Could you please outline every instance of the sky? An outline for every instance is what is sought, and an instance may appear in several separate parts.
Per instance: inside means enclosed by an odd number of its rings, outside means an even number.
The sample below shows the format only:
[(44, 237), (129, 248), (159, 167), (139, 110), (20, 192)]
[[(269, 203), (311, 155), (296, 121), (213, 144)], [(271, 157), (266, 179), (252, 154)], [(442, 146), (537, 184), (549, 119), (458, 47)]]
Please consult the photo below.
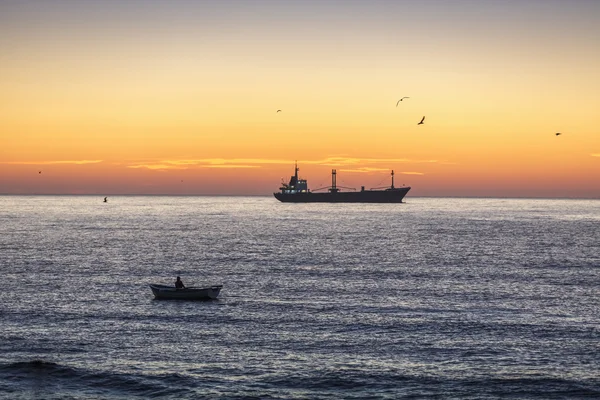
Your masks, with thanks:
[(311, 189), (329, 185), (331, 170), (336, 168), (338, 186), (376, 188), (390, 183), (390, 171), (394, 169), (396, 186), (411, 186), (410, 196), (600, 198), (600, 1), (590, 0), (393, 0), (284, 0), (54, 1), (0, 0), (0, 194), (80, 194), (269, 195), (293, 174), (295, 161)]

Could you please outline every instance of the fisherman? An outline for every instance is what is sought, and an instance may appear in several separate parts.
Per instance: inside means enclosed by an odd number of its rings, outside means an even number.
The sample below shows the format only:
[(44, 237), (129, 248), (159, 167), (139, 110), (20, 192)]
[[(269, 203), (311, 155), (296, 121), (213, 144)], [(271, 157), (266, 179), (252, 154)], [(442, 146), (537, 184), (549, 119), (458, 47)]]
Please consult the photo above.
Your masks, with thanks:
[(179, 276), (177, 276), (175, 283), (175, 287), (178, 289), (185, 289), (185, 286), (181, 280)]

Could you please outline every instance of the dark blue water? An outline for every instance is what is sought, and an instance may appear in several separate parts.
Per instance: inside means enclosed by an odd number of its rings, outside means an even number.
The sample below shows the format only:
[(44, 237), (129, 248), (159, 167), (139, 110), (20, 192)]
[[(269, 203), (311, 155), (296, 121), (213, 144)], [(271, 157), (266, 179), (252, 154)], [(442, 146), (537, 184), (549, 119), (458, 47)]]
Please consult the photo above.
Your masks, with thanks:
[[(407, 203), (382, 205), (283, 204), (270, 197), (109, 197), (109, 204), (94, 196), (0, 196), (0, 271), (3, 283), (0, 293), (0, 397), (13, 399), (238, 398), (284, 399), (511, 398), (555, 399), (600, 398), (600, 201), (406, 198)], [(171, 284), (179, 274), (187, 285), (224, 284), (220, 300), (208, 302), (154, 301), (148, 283)]]

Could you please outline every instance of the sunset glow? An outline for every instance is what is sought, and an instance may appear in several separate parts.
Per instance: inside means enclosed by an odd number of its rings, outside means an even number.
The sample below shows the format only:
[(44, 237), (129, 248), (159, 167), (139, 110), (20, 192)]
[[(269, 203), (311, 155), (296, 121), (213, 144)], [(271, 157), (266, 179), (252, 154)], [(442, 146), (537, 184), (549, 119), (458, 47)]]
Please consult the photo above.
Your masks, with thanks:
[(338, 183), (351, 187), (388, 185), (390, 170), (396, 171), (396, 182), (413, 188), (408, 196), (600, 197), (600, 2), (590, 1), (389, 1), (130, 1), (114, 2), (36, 1), (0, 2), (0, 194), (185, 194), (268, 195), (293, 173), (295, 161), (312, 189), (330, 182), (331, 168), (338, 169)]

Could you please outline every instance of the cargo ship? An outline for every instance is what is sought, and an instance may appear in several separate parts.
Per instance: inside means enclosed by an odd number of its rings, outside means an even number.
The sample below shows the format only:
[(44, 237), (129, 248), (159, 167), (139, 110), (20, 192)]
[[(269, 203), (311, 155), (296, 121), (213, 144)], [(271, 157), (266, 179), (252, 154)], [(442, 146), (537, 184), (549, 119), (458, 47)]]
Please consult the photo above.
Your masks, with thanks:
[[(343, 188), (338, 186), (336, 181), (337, 173), (335, 169), (332, 170), (332, 182), (330, 187), (312, 190), (308, 189), (307, 180), (303, 179), (299, 179), (298, 174), (299, 169), (296, 163), (295, 168), (295, 173), (290, 179), (288, 184), (282, 183), (279, 192), (273, 193), (275, 198), (282, 202), (305, 203), (317, 202), (326, 203), (402, 203), (405, 196), (411, 188), (405, 186), (398, 188), (394, 186), (394, 170), (391, 171), (391, 186), (383, 188), (376, 188), (366, 189), (363, 185), (359, 191), (351, 188)], [(348, 190), (343, 192), (342, 188)]]

